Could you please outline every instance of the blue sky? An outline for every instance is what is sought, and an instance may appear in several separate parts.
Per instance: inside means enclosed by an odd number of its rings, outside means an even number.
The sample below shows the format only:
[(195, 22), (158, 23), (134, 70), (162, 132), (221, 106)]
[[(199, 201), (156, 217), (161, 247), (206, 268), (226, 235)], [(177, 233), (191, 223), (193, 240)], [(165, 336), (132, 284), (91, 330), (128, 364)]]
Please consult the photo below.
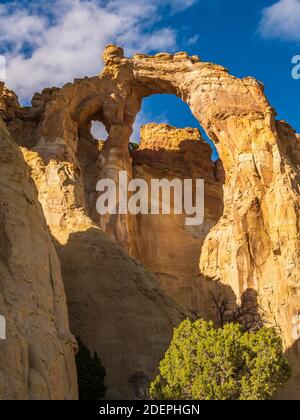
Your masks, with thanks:
[[(197, 34), (198, 39), (196, 43), (190, 46), (185, 44), (184, 49), (193, 54), (198, 54), (205, 61), (211, 61), (223, 65), (230, 70), (230, 73), (239, 77), (252, 76), (265, 83), (265, 92), (271, 103), (278, 113), (278, 119), (283, 119), (287, 121), (300, 133), (300, 80), (295, 80), (291, 77), (292, 57), (300, 54), (300, 1), (299, 5), (298, 24), (297, 30), (299, 39), (294, 37), (293, 28), (290, 28), (291, 32), (277, 34), (269, 30), (264, 34), (260, 25), (262, 17), (262, 10), (279, 2), (268, 0), (213, 0), (200, 2), (193, 7), (180, 14), (168, 18), (168, 24), (177, 28), (181, 28), (182, 37), (190, 38)], [(158, 115), (161, 120), (167, 119), (172, 125), (195, 125), (196, 121), (189, 111), (188, 107), (184, 107), (177, 98), (156, 96), (146, 100), (143, 106), (144, 115)]]
[[(48, 86), (60, 85), (77, 77), (96, 75), (101, 69), (100, 53), (105, 44), (112, 42), (122, 45), (128, 55), (138, 52), (176, 51), (184, 50), (192, 54), (197, 54), (204, 60), (224, 65), (237, 77), (252, 76), (264, 82), (268, 98), (278, 112), (278, 118), (287, 120), (300, 133), (299, 97), (300, 81), (291, 77), (293, 55), (300, 55), (300, 0), (151, 0), (102, 0), (6, 1), (0, 0), (0, 53), (6, 55), (7, 67), (7, 84), (16, 90), (23, 103), (27, 103), (34, 92)], [(155, 122), (166, 122), (179, 126), (197, 126), (196, 122), (189, 110), (179, 99), (167, 96), (154, 96), (145, 100), (138, 123)]]

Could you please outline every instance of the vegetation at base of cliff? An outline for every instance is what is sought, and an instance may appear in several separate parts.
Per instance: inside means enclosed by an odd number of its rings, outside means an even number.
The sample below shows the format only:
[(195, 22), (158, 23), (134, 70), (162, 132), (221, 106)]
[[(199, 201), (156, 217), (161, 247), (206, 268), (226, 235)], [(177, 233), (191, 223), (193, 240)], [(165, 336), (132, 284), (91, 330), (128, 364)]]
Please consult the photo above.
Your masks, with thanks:
[(78, 380), (79, 394), (79, 400), (100, 400), (105, 397), (107, 388), (104, 384), (106, 373), (96, 352), (93, 357), (92, 357), (88, 348), (84, 345), (82, 343), (80, 339), (78, 339), (79, 351), (76, 357), (76, 363)]
[(241, 325), (232, 323), (227, 324), (222, 328), (216, 328), (213, 322), (184, 320), (174, 331), (173, 340), (162, 361), (159, 368), (160, 373), (150, 386), (151, 399), (162, 400), (270, 400), (280, 388), (284, 386), (291, 376), (291, 370), (283, 355), (283, 349), (282, 340), (275, 329), (264, 327), (254, 332), (243, 332)]
[(139, 144), (134, 142), (129, 142), (129, 153), (131, 153), (139, 149)]

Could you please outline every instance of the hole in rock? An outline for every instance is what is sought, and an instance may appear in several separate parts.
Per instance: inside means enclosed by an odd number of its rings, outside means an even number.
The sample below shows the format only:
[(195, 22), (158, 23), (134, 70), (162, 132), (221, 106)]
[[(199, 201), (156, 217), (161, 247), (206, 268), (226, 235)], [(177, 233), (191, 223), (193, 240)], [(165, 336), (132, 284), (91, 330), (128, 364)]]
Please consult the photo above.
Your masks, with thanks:
[[(223, 212), (223, 193), (224, 171), (215, 147), (208, 138), (186, 103), (174, 95), (157, 94), (144, 99), (139, 113), (136, 117), (134, 128), (130, 141), (140, 143), (139, 149), (132, 153), (132, 165), (133, 177), (146, 180), (149, 189), (153, 178), (170, 180), (179, 179), (183, 181), (187, 179), (204, 179), (204, 222), (200, 225), (190, 226), (186, 224), (186, 213), (174, 214), (174, 207), (168, 215), (138, 214), (135, 220), (137, 229), (136, 234), (139, 250), (137, 257), (149, 270), (156, 274), (164, 290), (180, 304), (194, 311), (198, 311), (202, 307), (203, 299), (202, 286), (205, 281), (199, 270), (199, 263), (203, 245), (208, 234), (218, 222)], [(177, 131), (181, 128), (191, 128), (192, 130)], [(160, 127), (155, 124), (168, 124)], [(174, 202), (171, 197), (171, 208)], [(196, 129), (200, 130), (201, 137)]]
[(78, 131), (78, 147), (77, 156), (81, 171), (84, 187), (84, 200), (88, 213), (93, 220), (97, 220), (96, 207), (96, 185), (100, 178), (102, 163), (101, 156), (105, 143), (109, 136), (105, 126), (101, 121), (89, 118), (83, 122)]
[[(202, 307), (203, 300), (202, 285), (205, 280), (199, 270), (199, 263), (203, 245), (208, 234), (218, 222), (223, 212), (223, 190), (224, 172), (215, 148), (187, 105), (179, 98), (173, 95), (155, 94), (143, 100), (140, 112), (136, 116), (134, 127), (129, 146), (131, 152), (129, 157), (125, 149), (127, 138), (113, 138), (104, 144), (108, 134), (103, 124), (97, 120), (96, 113), (89, 117), (79, 129), (78, 159), (82, 170), (87, 211), (92, 220), (102, 228), (106, 233), (132, 256), (141, 261), (147, 269), (155, 274), (166, 293), (179, 303), (190, 310), (197, 311)], [(110, 174), (110, 170), (124, 170), (127, 164), (132, 171), (132, 178), (146, 181), (147, 190), (152, 194), (151, 180), (205, 180), (204, 195), (204, 223), (190, 227), (186, 222), (187, 216), (196, 216), (195, 213), (187, 215), (183, 206), (180, 214), (175, 213), (174, 190), (170, 192), (170, 212), (162, 215), (162, 193), (158, 199), (160, 209), (159, 214), (150, 211), (121, 215), (110, 214), (101, 217), (96, 210), (96, 203), (99, 195), (96, 191), (95, 186), (103, 174)], [(119, 155), (116, 157), (116, 144), (120, 144)], [(194, 188), (190, 202), (196, 197)], [(153, 124), (141, 130), (142, 125)], [(140, 143), (139, 148), (131, 143)], [(147, 195), (148, 204), (152, 196)], [(165, 124), (160, 127), (154, 124)]]
[(212, 152), (212, 160), (215, 161), (218, 159), (218, 153), (212, 141), (208, 137), (202, 127), (192, 113), (188, 105), (175, 95), (169, 94), (157, 94), (150, 96), (143, 99), (142, 107), (136, 119), (133, 129), (133, 133), (129, 142), (140, 143), (140, 127), (148, 123), (164, 123), (179, 128), (191, 127), (199, 129), (204, 140), (211, 146)]
[(94, 139), (98, 140), (99, 141), (105, 141), (108, 137), (108, 133), (106, 129), (106, 128), (102, 122), (93, 120), (91, 123), (91, 133)]

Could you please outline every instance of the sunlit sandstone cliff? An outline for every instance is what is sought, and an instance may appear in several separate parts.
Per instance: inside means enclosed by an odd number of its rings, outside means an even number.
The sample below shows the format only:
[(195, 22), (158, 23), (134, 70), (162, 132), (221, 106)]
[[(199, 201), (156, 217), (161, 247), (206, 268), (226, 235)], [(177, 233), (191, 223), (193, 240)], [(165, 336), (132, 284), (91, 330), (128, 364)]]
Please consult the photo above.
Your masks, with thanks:
[[(129, 379), (150, 376), (170, 337), (172, 326), (180, 321), (186, 308), (208, 317), (212, 314), (206, 290), (215, 282), (230, 286), (237, 299), (248, 289), (254, 289), (271, 322), (281, 328), (287, 354), (293, 364), (294, 376), (282, 397), (300, 398), (298, 330), (293, 323), (300, 310), (299, 259), (299, 138), (287, 123), (276, 121), (275, 114), (264, 94), (263, 85), (252, 78), (237, 79), (221, 66), (203, 62), (196, 56), (190, 57), (185, 53), (150, 56), (139, 54), (130, 59), (125, 57), (121, 48), (109, 45), (103, 55), (105, 66), (100, 76), (75, 81), (59, 89), (48, 89), (34, 96), (31, 108), (20, 109), (13, 94), (6, 94), (4, 120), (15, 142), (22, 146), (23, 155), (32, 169), (32, 176), (39, 192), (39, 198), (62, 265), (62, 275), (66, 289), (72, 334), (82, 336), (91, 349), (99, 352), (108, 370), (108, 381), (114, 395), (130, 396)], [(130, 178), (137, 175), (147, 180), (155, 176), (203, 177), (206, 182), (206, 219), (199, 232), (187, 231), (179, 217), (136, 217), (124, 215), (101, 217), (96, 213), (96, 182), (104, 176), (117, 181), (119, 170), (127, 170)], [(130, 156), (128, 146), (133, 124), (145, 97), (157, 93), (175, 94), (186, 102), (217, 148), (222, 164), (210, 162), (208, 148), (192, 130), (188, 134), (165, 127), (146, 127), (143, 132), (141, 149)], [(103, 121), (109, 135), (102, 150), (90, 134), (91, 120)], [(168, 296), (177, 301), (179, 308)], [(135, 261), (142, 261), (146, 268)]]

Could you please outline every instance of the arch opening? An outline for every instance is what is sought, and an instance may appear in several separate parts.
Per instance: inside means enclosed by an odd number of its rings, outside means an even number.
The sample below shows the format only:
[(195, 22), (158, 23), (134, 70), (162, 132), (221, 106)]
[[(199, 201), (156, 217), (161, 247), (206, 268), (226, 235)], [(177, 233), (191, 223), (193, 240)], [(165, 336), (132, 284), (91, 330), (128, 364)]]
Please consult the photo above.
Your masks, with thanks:
[(210, 230), (217, 224), (223, 213), (224, 206), (223, 193), (224, 171), (216, 150), (186, 103), (173, 94), (154, 94), (143, 99), (141, 108), (136, 117), (132, 135), (130, 141), (139, 144), (139, 148), (131, 154), (133, 178), (138, 178), (146, 181), (150, 191), (152, 179), (184, 180), (189, 179), (205, 179), (205, 214), (204, 223), (199, 226), (187, 226), (185, 222), (186, 214), (175, 215), (173, 209), (170, 215), (147, 215), (139, 214), (136, 219), (139, 254), (137, 258), (158, 277), (167, 294), (171, 296), (178, 302), (189, 309), (197, 311), (201, 306), (202, 298), (202, 279), (199, 269), (199, 262), (203, 244)]
[(101, 119), (94, 115), (82, 121), (78, 129), (78, 143), (77, 158), (81, 169), (84, 188), (85, 206), (89, 215), (93, 221), (98, 221), (98, 217), (96, 213), (96, 184), (100, 178), (101, 168), (102, 168), (101, 155), (109, 135), (105, 126)]
[(92, 120), (90, 124), (91, 124), (91, 129), (90, 131), (93, 138), (98, 141), (106, 141), (109, 135), (105, 126), (101, 121), (97, 120)]
[[(158, 277), (167, 294), (189, 309), (197, 311), (202, 305), (202, 284), (204, 280), (200, 273), (199, 264), (203, 244), (209, 232), (218, 222), (223, 213), (223, 171), (221, 162), (214, 147), (188, 105), (176, 92), (166, 91), (159, 85), (156, 91), (140, 92), (133, 89), (122, 104), (115, 100), (111, 103), (88, 107), (80, 107), (81, 112), (78, 121), (79, 131), (79, 149), (78, 158), (82, 170), (87, 210), (91, 219), (132, 256), (139, 260)], [(141, 179), (147, 182), (149, 192), (151, 180), (173, 179), (190, 180), (205, 179), (205, 219), (203, 224), (198, 226), (186, 226), (186, 213), (176, 215), (171, 207), (171, 214), (137, 214), (123, 213), (99, 215), (96, 209), (97, 194), (94, 189), (100, 178), (112, 179), (119, 188), (119, 171), (127, 171), (128, 178)], [(107, 133), (104, 123), (109, 131), (109, 138), (106, 143)], [(114, 112), (108, 107), (113, 106)]]
[(212, 150), (212, 160), (215, 161), (219, 158), (218, 153), (214, 144), (207, 135), (205, 131), (191, 111), (189, 105), (176, 95), (172, 94), (153, 94), (143, 98), (142, 106), (136, 118), (133, 128), (133, 132), (130, 139), (130, 142), (140, 144), (140, 130), (142, 126), (148, 123), (167, 124), (173, 127), (182, 128), (191, 127), (199, 130), (203, 139), (208, 143)]

